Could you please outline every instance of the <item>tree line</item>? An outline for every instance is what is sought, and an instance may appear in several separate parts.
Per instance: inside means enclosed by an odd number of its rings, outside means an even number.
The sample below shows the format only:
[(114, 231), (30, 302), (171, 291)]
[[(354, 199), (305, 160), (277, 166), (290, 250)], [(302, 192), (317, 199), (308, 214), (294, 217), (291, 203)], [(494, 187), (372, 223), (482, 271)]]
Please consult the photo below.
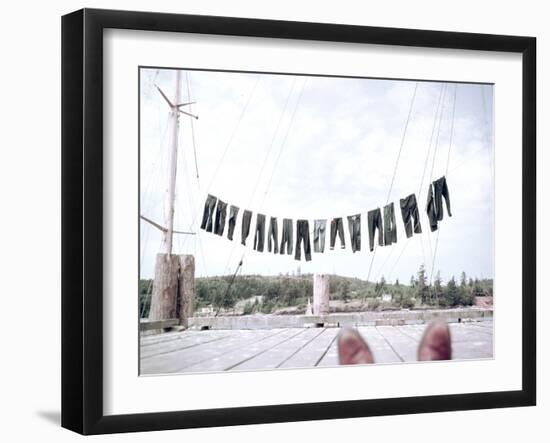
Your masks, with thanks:
[[(412, 275), (408, 283), (404, 284), (397, 280), (393, 283), (387, 282), (383, 275), (378, 282), (368, 282), (362, 279), (330, 275), (330, 300), (340, 300), (345, 304), (353, 301), (360, 302), (367, 309), (411, 309), (417, 307), (442, 307), (471, 306), (478, 296), (493, 296), (493, 280), (468, 277), (463, 271), (457, 280), (454, 275), (444, 285), (439, 271), (430, 282), (424, 266), (421, 265), (416, 275)], [(250, 275), (236, 276), (231, 284), (232, 276), (198, 277), (195, 281), (195, 311), (208, 306), (222, 312), (233, 309), (238, 302), (243, 300), (254, 299), (244, 305), (242, 314), (250, 314), (258, 312), (271, 313), (280, 308), (297, 307), (303, 310), (313, 295), (313, 274), (287, 275), (273, 276)], [(140, 314), (143, 319), (148, 316), (152, 289), (152, 280), (144, 279), (140, 281)]]

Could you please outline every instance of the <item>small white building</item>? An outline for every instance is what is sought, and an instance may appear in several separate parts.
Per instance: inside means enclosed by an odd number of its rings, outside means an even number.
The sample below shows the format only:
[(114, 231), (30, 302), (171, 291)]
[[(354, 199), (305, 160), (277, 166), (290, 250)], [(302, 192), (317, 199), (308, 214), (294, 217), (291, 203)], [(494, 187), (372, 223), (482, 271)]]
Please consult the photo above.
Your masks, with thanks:
[(198, 315), (201, 316), (209, 316), (215, 313), (215, 310), (213, 306), (211, 305), (209, 305), (205, 307), (201, 307), (198, 312)]
[(381, 300), (384, 302), (391, 302), (393, 297), (392, 298), (392, 294), (388, 294), (386, 293), (381, 295)]

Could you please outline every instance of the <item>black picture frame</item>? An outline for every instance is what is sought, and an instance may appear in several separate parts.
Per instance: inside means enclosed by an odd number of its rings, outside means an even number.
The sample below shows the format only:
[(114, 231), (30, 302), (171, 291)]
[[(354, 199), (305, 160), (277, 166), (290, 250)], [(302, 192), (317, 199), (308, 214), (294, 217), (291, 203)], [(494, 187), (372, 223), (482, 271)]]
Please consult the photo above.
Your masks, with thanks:
[[(536, 405), (536, 38), (526, 37), (418, 30), (191, 15), (83, 9), (64, 16), (62, 20), (62, 426), (83, 434), (95, 434), (294, 421), (525, 406)], [(267, 405), (263, 406), (106, 416), (103, 412), (103, 302), (102, 297), (103, 269), (103, 122), (103, 31), (108, 28), (224, 35), (376, 44), (431, 48), (446, 48), (517, 53), (522, 54), (522, 197), (522, 389), (515, 391), (493, 392), (299, 404)]]

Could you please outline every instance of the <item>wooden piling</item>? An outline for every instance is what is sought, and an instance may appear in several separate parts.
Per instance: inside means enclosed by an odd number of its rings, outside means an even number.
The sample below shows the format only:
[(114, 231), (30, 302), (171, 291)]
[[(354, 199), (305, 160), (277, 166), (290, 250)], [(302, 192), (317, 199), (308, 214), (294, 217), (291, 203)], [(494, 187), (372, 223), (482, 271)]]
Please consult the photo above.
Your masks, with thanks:
[(329, 276), (322, 274), (314, 274), (313, 291), (313, 315), (325, 315), (329, 314), (329, 296), (330, 292), (329, 285)]
[(179, 318), (181, 326), (188, 327), (188, 319), (193, 316), (195, 295), (195, 260), (193, 255), (179, 255), (179, 263), (180, 267), (179, 274)]
[(164, 320), (176, 318), (178, 280), (178, 276), (180, 265), (180, 259), (178, 255), (160, 253), (156, 255), (155, 274), (152, 293), (149, 320)]

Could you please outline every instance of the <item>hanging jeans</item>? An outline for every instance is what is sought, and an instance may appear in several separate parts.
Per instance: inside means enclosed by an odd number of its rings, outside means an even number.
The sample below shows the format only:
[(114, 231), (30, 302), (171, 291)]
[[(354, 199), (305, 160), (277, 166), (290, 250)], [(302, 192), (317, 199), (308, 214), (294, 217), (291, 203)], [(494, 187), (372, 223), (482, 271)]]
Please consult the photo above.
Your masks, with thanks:
[(285, 254), (285, 247), (286, 245), (287, 255), (292, 254), (293, 248), (293, 227), (292, 220), (284, 218), (282, 224), (282, 235), (280, 247), (280, 254)]
[[(432, 183), (428, 191), (427, 208), (427, 212), (430, 223), (431, 232), (437, 230), (439, 221), (443, 220), (443, 204), (442, 199), (445, 198), (448, 216), (451, 216), (450, 199), (446, 178), (443, 176)], [(433, 185), (433, 191), (431, 190)]]
[(264, 247), (265, 233), (265, 222), (266, 218), (264, 214), (257, 214), (256, 219), (256, 225), (254, 241), (254, 249), (259, 252), (263, 252)]
[(217, 198), (209, 194), (208, 193), (205, 203), (203, 212), (203, 216), (201, 224), (201, 229), (204, 229), (209, 232), (212, 232), (213, 226), (213, 216), (215, 205), (216, 207)]
[(414, 233), (422, 233), (418, 208), (415, 194), (410, 194), (410, 195), (400, 200), (400, 207), (403, 221), (407, 238), (410, 238), (413, 234), (413, 219), (414, 221)]
[(397, 233), (394, 206), (393, 202), (384, 207), (384, 245), (388, 246), (393, 243), (397, 242)]
[(214, 229), (214, 233), (221, 236), (224, 231), (227, 207), (227, 203), (223, 202), (222, 200), (218, 200), (216, 211), (216, 216)]
[(236, 224), (238, 214), (239, 210), (239, 207), (232, 205), (231, 204), (230, 209), (228, 221), (228, 238), (229, 240), (233, 240), (233, 235)]
[(379, 246), (383, 246), (383, 231), (382, 218), (380, 208), (378, 208), (368, 212), (368, 223), (369, 241), (370, 251), (373, 251), (374, 247), (375, 230), (378, 229), (378, 242)]
[(350, 234), (352, 252), (360, 251), (361, 247), (361, 214), (356, 215), (348, 216), (348, 222)]
[(252, 212), (248, 210), (244, 210), (242, 218), (241, 227), (241, 241), (242, 245), (246, 245), (246, 239), (247, 239), (250, 232), (250, 228), (252, 215)]
[(334, 249), (336, 238), (337, 233), (339, 237), (341, 242), (341, 248), (344, 249), (345, 247), (345, 242), (343, 224), (342, 218), (335, 218), (331, 220), (330, 241), (330, 250)]
[(314, 220), (314, 252), (319, 253), (324, 252), (325, 242), (326, 224), (326, 220)]
[(296, 243), (295, 260), (301, 260), (301, 243), (303, 240), (304, 248), (304, 253), (306, 261), (311, 261), (311, 249), (309, 231), (309, 225), (308, 220), (297, 220), (297, 224), (296, 229), (297, 233), (296, 238)]
[(278, 252), (278, 231), (277, 218), (273, 217), (270, 217), (270, 222), (268, 234), (268, 251), (271, 252), (273, 246), (273, 251), (276, 255)]

